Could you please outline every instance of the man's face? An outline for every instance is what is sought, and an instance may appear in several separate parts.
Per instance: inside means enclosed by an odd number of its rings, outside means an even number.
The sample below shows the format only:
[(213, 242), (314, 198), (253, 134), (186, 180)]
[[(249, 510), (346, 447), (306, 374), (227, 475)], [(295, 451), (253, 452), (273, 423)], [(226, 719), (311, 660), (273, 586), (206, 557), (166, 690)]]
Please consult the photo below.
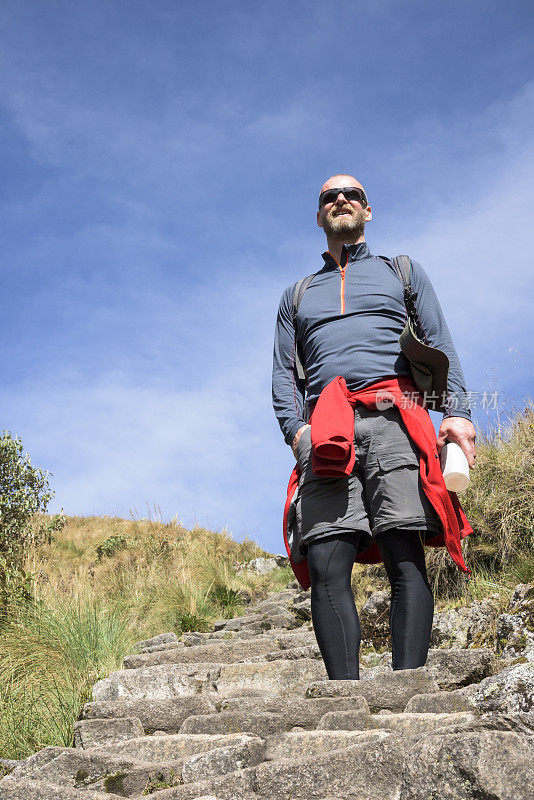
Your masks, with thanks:
[[(317, 224), (324, 229), (327, 236), (335, 238), (359, 238), (363, 235), (366, 221), (371, 220), (371, 210), (369, 206), (364, 206), (359, 200), (348, 200), (341, 191), (333, 202), (322, 203), (317, 215)], [(341, 176), (337, 175), (328, 180), (321, 188), (321, 193), (332, 188), (363, 188), (357, 180), (351, 176)]]

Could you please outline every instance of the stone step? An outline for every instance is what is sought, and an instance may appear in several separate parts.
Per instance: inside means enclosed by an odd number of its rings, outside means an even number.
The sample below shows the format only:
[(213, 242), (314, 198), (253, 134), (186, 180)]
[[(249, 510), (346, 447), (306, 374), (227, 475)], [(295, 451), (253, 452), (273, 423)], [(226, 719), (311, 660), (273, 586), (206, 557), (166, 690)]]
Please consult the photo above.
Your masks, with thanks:
[(418, 668), (375, 673), (372, 680), (325, 680), (317, 681), (309, 685), (305, 691), (306, 697), (312, 697), (360, 696), (365, 697), (372, 711), (386, 709), (402, 712), (413, 695), (439, 691), (439, 687), (436, 681), (430, 675), (426, 666)]
[(256, 788), (257, 793), (272, 800), (285, 800), (289, 798), (304, 797), (308, 800), (321, 800), (329, 794), (341, 800), (352, 798), (359, 800), (398, 800), (405, 744), (401, 737), (381, 731), (371, 731), (355, 735), (356, 741), (349, 746), (301, 757), (272, 760), (259, 765), (255, 768)]
[(233, 772), (238, 769), (261, 763), (264, 759), (265, 747), (265, 741), (258, 736), (243, 737), (241, 742), (216, 748), (204, 753), (196, 754), (188, 758), (183, 764), (181, 777), (184, 783), (192, 783)]
[(225, 620), (219, 620), (214, 623), (214, 631), (236, 631), (249, 624), (259, 624), (261, 628), (265, 630), (276, 627), (290, 629), (300, 627), (303, 623), (303, 619), (291, 613), (285, 605), (268, 604), (267, 610), (263, 608), (256, 612), (253, 612), (243, 616)]
[(279, 661), (235, 664), (223, 665), (216, 681), (218, 695), (229, 696), (241, 693), (244, 688), (259, 690), (265, 692), (283, 694), (302, 694), (303, 688), (313, 681), (327, 678), (326, 670), (322, 661), (311, 659), (300, 659), (295, 661), (285, 662)]
[(450, 798), (490, 798), (494, 800), (532, 800), (532, 766), (534, 755), (533, 740), (514, 732), (488, 731), (442, 734), (434, 733), (413, 741), (412, 747), (407, 750), (401, 794), (402, 800), (425, 800), (436, 796), (436, 787), (441, 787), (440, 796)]
[(42, 780), (49, 783), (82, 790), (98, 790), (124, 796), (141, 795), (148, 783), (155, 779), (156, 781), (169, 780), (174, 765), (160, 762), (156, 765), (145, 760), (115, 753), (112, 749), (103, 749), (97, 748), (85, 750), (70, 748), (36, 769), (28, 777), (33, 780)]
[(289, 703), (286, 697), (272, 694), (256, 697), (238, 696), (215, 701), (218, 711), (243, 711), (269, 712), (282, 714), (288, 728), (297, 726), (309, 729), (314, 729), (322, 717), (328, 712), (352, 711), (366, 716), (370, 714), (369, 706), (363, 697), (354, 697), (320, 698), (309, 699), (293, 697)]
[[(91, 793), (99, 790), (121, 796), (139, 796), (172, 786), (222, 775), (262, 761), (264, 757), (265, 740), (257, 736), (243, 735), (179, 735), (173, 736), (151, 736), (88, 749), (83, 751), (72, 748), (62, 748), (60, 753), (48, 752), (46, 758), (34, 759), (17, 775), (12, 775), (13, 779), (39, 781)], [(3, 786), (0, 782), (0, 798)]]
[(215, 797), (219, 800), (244, 800), (247, 796), (253, 800), (268, 800), (259, 796), (255, 790), (255, 776), (256, 766), (241, 768), (222, 776), (216, 776), (192, 783), (185, 784), (158, 792), (156, 796), (158, 800), (195, 800), (206, 795)]
[(265, 750), (265, 760), (276, 761), (283, 759), (299, 759), (322, 754), (341, 748), (350, 747), (361, 739), (362, 735), (366, 736), (365, 741), (369, 741), (366, 731), (355, 731), (345, 730), (341, 731), (325, 730), (316, 730), (301, 732), (284, 732), (269, 736), (266, 741)]
[(161, 665), (132, 670), (126, 670), (112, 673), (109, 677), (98, 682), (93, 686), (92, 695), (93, 701), (110, 700), (117, 700), (124, 697), (131, 698), (164, 699), (195, 694), (203, 691), (207, 691), (220, 674), (221, 666), (215, 663), (198, 663), (194, 664), (183, 664)]
[(138, 739), (125, 741), (109, 747), (104, 746), (91, 750), (91, 754), (95, 754), (100, 758), (110, 755), (120, 755), (126, 758), (141, 760), (150, 763), (175, 761), (213, 750), (242, 744), (248, 742), (250, 738), (249, 734), (236, 733), (224, 734), (207, 734), (179, 733), (170, 735), (157, 735), (142, 737)]
[[(80, 800), (83, 796), (88, 797), (87, 793), (74, 788), (61, 785), (57, 785), (41, 780), (18, 779), (8, 776), (0, 781), (0, 800)], [(117, 794), (97, 791), (89, 793), (90, 800), (112, 800), (121, 796)]]
[(74, 747), (85, 749), (103, 744), (113, 744), (126, 739), (134, 739), (146, 734), (140, 719), (136, 716), (110, 719), (93, 719), (77, 721), (74, 725)]
[(53, 746), (49, 746), (38, 751), (20, 762), (16, 768), (10, 774), (10, 778), (23, 780), (26, 779), (38, 779), (40, 773), (40, 769), (63, 753), (72, 751), (72, 748)]
[(181, 641), (175, 642), (170, 642), (166, 644), (162, 644), (149, 646), (137, 649), (131, 652), (130, 655), (137, 655), (153, 653), (160, 652), (164, 652), (168, 650), (184, 649), (187, 646), (185, 642)]
[(272, 733), (284, 730), (289, 726), (283, 714), (268, 712), (239, 711), (235, 710), (206, 715), (190, 716), (183, 722), (180, 733), (206, 734), (225, 733), (249, 733), (265, 737)]
[(441, 691), (429, 693), (417, 694), (410, 698), (404, 710), (407, 713), (453, 713), (476, 710), (475, 706), (465, 694), (462, 690), (453, 690), (449, 691)]
[(396, 797), (402, 769), (403, 743), (401, 738), (381, 731), (373, 731), (352, 734), (357, 743), (349, 746), (307, 756), (275, 759), (219, 776), (161, 791), (158, 795), (159, 800), (188, 800), (211, 793), (222, 800), (236, 800), (249, 793), (261, 800), (285, 800), (289, 798), (323, 798), (329, 795), (341, 800), (348, 798), (372, 800), (392, 800)]
[(241, 641), (237, 640), (217, 642), (189, 647), (174, 648), (156, 652), (127, 656), (123, 661), (125, 669), (135, 669), (162, 664), (179, 663), (233, 663), (243, 661), (252, 656), (259, 656), (264, 655), (273, 650), (273, 641), (265, 640), (250, 639)]
[(80, 720), (112, 719), (126, 717), (135, 717), (139, 718), (147, 734), (151, 734), (157, 731), (164, 731), (170, 734), (178, 732), (185, 718), (194, 714), (206, 714), (216, 712), (216, 707), (207, 695), (200, 695), (196, 694), (160, 700), (133, 698), (123, 698), (112, 701), (101, 701), (86, 703), (83, 708), (80, 715)]
[(495, 654), (488, 648), (472, 648), (468, 649), (456, 648), (430, 648), (425, 665), (430, 673), (435, 679), (441, 689), (450, 690), (456, 689), (466, 685), (479, 682), (486, 677), (492, 674), (492, 670), (495, 662)]
[(404, 732), (411, 733), (435, 730), (442, 727), (457, 724), (471, 723), (476, 718), (474, 714), (467, 712), (444, 714), (421, 713), (375, 714), (366, 715), (360, 712), (350, 711), (336, 711), (325, 714), (317, 724), (317, 729), (326, 730), (338, 730), (342, 731), (376, 729), (387, 730), (400, 733)]
[(173, 632), (159, 634), (149, 639), (139, 641), (134, 645), (134, 649), (139, 651), (144, 648), (171, 643), (175, 643), (179, 641), (179, 637)]

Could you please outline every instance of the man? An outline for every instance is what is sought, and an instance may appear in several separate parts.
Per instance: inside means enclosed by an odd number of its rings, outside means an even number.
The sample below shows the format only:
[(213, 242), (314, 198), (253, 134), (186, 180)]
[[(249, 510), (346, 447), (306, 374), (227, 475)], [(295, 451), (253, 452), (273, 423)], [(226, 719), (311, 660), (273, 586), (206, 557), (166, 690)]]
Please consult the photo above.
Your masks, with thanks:
[[(273, 365), (273, 406), (286, 442), (291, 445), (298, 464), (298, 490), (294, 509), (299, 553), (307, 558), (311, 588), (312, 619), (317, 639), (330, 679), (359, 679), (360, 626), (350, 582), (353, 564), (368, 547), (377, 544), (392, 588), (390, 615), (393, 669), (412, 668), (426, 664), (435, 604), (425, 568), (424, 541), (443, 544), (444, 516), (435, 513), (438, 507), (420, 473), (420, 452), (396, 405), (387, 408), (357, 403), (359, 390), (366, 391), (382, 380), (395, 389), (412, 379), (410, 366), (397, 341), (407, 319), (402, 284), (386, 261), (371, 254), (364, 235), (365, 224), (373, 218), (363, 186), (351, 175), (334, 175), (321, 188), (316, 222), (326, 234), (328, 249), (323, 255), (325, 265), (315, 276), (301, 299), (295, 322), (293, 318), (293, 300), (296, 283), (286, 289), (280, 302), (275, 333)], [(416, 407), (430, 425), (434, 442), (424, 443), (424, 458), (438, 454), (447, 439), (461, 445), (471, 467), (475, 467), (475, 431), (470, 415), (462, 369), (440, 306), (430, 280), (420, 264), (412, 261), (411, 285), (417, 296), (415, 306), (429, 345), (445, 352), (449, 358), (448, 405), (437, 440), (426, 410)], [(310, 414), (318, 400), (340, 375), (354, 404), (354, 468), (346, 477), (322, 477), (313, 471)], [(294, 354), (298, 346), (306, 374), (306, 384), (298, 380)], [(447, 494), (440, 472), (443, 496)]]

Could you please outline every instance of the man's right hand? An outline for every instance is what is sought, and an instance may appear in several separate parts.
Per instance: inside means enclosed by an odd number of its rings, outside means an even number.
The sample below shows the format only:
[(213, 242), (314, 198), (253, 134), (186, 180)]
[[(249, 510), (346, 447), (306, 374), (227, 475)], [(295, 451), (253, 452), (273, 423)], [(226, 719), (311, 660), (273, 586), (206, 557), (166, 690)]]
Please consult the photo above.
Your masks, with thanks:
[(308, 425), (303, 425), (296, 433), (293, 440), (292, 444), (292, 448), (294, 456), (298, 461), (297, 454), (297, 445), (300, 438), (305, 429), (312, 426)]

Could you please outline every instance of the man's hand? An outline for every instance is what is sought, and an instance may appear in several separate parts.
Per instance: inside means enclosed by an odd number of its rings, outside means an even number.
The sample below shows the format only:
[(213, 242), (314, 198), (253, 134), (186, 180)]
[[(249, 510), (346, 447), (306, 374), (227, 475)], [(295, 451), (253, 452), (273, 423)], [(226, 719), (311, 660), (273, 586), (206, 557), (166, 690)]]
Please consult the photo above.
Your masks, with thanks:
[(303, 425), (297, 432), (294, 437), (292, 444), (292, 450), (296, 460), (297, 458), (297, 445), (300, 438), (303, 432), (306, 428), (311, 427), (310, 425)]
[(455, 442), (461, 447), (467, 458), (470, 469), (475, 467), (476, 451), (475, 444), (476, 432), (475, 428), (471, 421), (465, 418), (452, 416), (444, 418), (441, 424), (437, 440), (437, 449), (439, 454), (447, 439), (448, 441)]

